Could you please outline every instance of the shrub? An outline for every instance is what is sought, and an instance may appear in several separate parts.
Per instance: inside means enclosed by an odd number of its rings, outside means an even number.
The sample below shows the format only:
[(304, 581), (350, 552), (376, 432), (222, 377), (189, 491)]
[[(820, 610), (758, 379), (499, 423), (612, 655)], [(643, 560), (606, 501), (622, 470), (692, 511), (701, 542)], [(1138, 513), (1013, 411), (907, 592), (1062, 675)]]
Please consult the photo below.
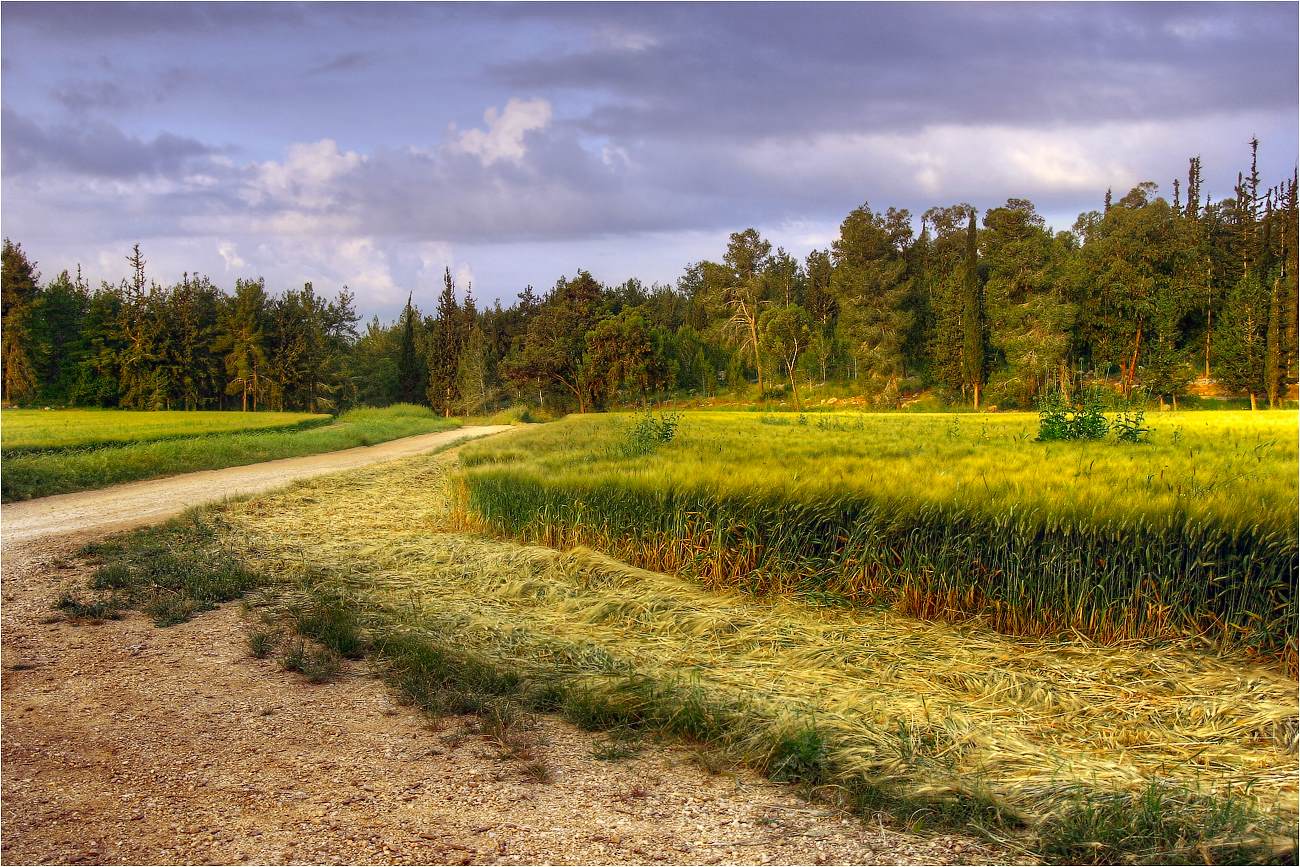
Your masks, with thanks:
[(1082, 390), (1077, 401), (1071, 403), (1060, 389), (1052, 389), (1041, 395), (1038, 402), (1039, 426), (1037, 441), (1098, 440), (1105, 438), (1110, 429), (1110, 425), (1104, 414), (1104, 399), (1099, 389), (1094, 387)]
[(661, 446), (670, 442), (674, 439), (681, 420), (681, 412), (672, 412), (655, 414), (647, 410), (626, 430), (618, 450), (621, 457), (636, 457), (650, 454)]

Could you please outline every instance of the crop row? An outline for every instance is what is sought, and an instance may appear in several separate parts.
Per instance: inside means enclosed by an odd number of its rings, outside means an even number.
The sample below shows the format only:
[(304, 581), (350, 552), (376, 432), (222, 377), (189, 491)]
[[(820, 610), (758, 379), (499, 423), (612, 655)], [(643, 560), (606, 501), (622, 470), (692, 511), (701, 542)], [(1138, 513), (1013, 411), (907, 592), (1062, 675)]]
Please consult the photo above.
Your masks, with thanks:
[(962, 505), (875, 499), (861, 494), (803, 493), (798, 499), (775, 492), (723, 492), (626, 474), (546, 475), (525, 466), (485, 463), (466, 470), (459, 491), (466, 517), (512, 537), (553, 547), (590, 546), (648, 569), (686, 574), (712, 586), (763, 592), (832, 594), (859, 603), (885, 605), (914, 616), (953, 620), (976, 618), (998, 630), (1018, 634), (1080, 633), (1102, 641), (1195, 634), (1295, 666), (1297, 549), (1295, 534), (1240, 522), (1230, 525), (1180, 512), (1086, 522), (1025, 507), (992, 513)]

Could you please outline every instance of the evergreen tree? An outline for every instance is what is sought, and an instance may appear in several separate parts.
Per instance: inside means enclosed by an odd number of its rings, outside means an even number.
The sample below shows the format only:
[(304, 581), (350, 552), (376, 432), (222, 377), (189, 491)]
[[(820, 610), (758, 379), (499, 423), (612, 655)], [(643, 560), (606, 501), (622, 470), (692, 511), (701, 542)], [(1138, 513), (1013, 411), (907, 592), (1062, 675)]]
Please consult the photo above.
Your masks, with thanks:
[(985, 318), (983, 290), (978, 270), (978, 241), (975, 210), (971, 209), (969, 216), (963, 284), (962, 326), (962, 354), (964, 379), (972, 394), (974, 407), (977, 411), (980, 406), (980, 394), (984, 383), (986, 359)]
[(42, 403), (65, 404), (71, 402), (80, 366), (87, 354), (85, 339), (85, 319), (90, 303), (90, 294), (80, 279), (75, 279), (65, 270), (41, 290), (32, 309), (30, 324), (33, 350), (33, 362)]
[(399, 402), (410, 403), (422, 403), (424, 398), (424, 365), (420, 364), (416, 350), (415, 331), (417, 315), (412, 304), (412, 296), (408, 293), (408, 300), (401, 317), (401, 333), (396, 370), (396, 398)]
[(225, 389), (225, 394), (241, 396), (242, 411), (256, 410), (258, 401), (264, 398), (267, 391), (267, 364), (265, 335), (268, 301), (264, 281), (237, 279), (234, 297), (226, 300), (219, 318), (214, 351), (222, 354), (227, 383)]
[(450, 418), (458, 399), (456, 375), (465, 333), (464, 316), (456, 298), (454, 285), (449, 267), (444, 270), (444, 285), (437, 302), (428, 362), (428, 382), (427, 391), (429, 402), (435, 409)]
[(0, 362), (3, 366), (3, 397), (6, 402), (20, 400), (32, 394), (37, 388), (36, 372), (32, 362), (32, 347), (28, 321), (39, 292), (36, 264), (28, 259), (20, 244), (15, 244), (5, 237), (0, 255), (0, 293), (3, 297), (3, 309), (0, 313), (0, 343)]
[(912, 313), (904, 304), (911, 286), (905, 252), (910, 245), (910, 228), (904, 212), (892, 210), (883, 215), (874, 212), (865, 204), (849, 214), (841, 225), (840, 234), (832, 246), (833, 263), (832, 287), (839, 309), (839, 335), (848, 343), (854, 361), (859, 363), (877, 393), (892, 396), (905, 373), (904, 340), (911, 324)]

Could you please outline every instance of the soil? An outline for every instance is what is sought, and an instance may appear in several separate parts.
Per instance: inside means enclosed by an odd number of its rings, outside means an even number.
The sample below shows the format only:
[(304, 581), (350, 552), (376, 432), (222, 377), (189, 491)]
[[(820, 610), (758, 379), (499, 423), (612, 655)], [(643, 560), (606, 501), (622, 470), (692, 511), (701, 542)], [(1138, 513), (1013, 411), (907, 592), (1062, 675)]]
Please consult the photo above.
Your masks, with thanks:
[[(635, 755), (607, 762), (594, 755), (608, 739), (546, 716), (530, 731), (544, 775), (509, 757), (467, 717), (434, 720), (401, 703), (359, 661), (337, 682), (317, 686), (247, 654), (243, 616), (238, 602), (164, 630), (137, 615), (98, 624), (69, 624), (50, 607), (62, 587), (86, 582), (90, 567), (76, 555), (82, 544), (112, 529), (155, 521), (203, 500), (265, 489), (305, 475), (358, 465), (345, 452), (121, 486), (5, 507), (0, 643), (2, 739), (0, 862), (16, 863), (448, 863), (914, 864), (1011, 863), (1015, 857), (960, 835), (912, 833), (808, 803), (793, 788), (741, 772), (710, 773), (690, 747), (646, 742)], [(387, 458), (410, 453), (408, 440), (388, 444)], [(416, 438), (437, 444), (467, 430)]]

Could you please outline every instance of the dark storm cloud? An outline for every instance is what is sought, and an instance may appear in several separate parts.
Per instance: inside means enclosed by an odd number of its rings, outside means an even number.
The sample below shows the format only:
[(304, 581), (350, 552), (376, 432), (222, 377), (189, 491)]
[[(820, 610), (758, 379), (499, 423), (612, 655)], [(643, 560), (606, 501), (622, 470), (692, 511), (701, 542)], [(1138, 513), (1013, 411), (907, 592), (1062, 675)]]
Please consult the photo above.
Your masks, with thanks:
[(635, 30), (644, 46), (633, 50), (612, 45), (558, 55), (496, 63), (491, 72), (508, 87), (597, 91), (612, 96), (583, 122), (592, 132), (664, 137), (688, 133), (732, 136), (778, 134), (795, 129), (908, 130), (934, 123), (1034, 123), (1148, 119), (1232, 109), (1294, 107), (1296, 100), (1295, 5), (1283, 4), (1253, 8), (1251, 16), (1224, 6), (983, 5), (971, 3), (941, 6), (870, 4), (680, 8), (660, 17), (641, 9), (602, 8), (591, 16), (608, 27)]
[(8, 108), (2, 111), (3, 131), (3, 158), (6, 174), (20, 175), (45, 169), (109, 178), (127, 178), (180, 172), (193, 159), (213, 154), (216, 150), (193, 139), (165, 132), (146, 140), (127, 135), (110, 123), (88, 121), (44, 127)]

